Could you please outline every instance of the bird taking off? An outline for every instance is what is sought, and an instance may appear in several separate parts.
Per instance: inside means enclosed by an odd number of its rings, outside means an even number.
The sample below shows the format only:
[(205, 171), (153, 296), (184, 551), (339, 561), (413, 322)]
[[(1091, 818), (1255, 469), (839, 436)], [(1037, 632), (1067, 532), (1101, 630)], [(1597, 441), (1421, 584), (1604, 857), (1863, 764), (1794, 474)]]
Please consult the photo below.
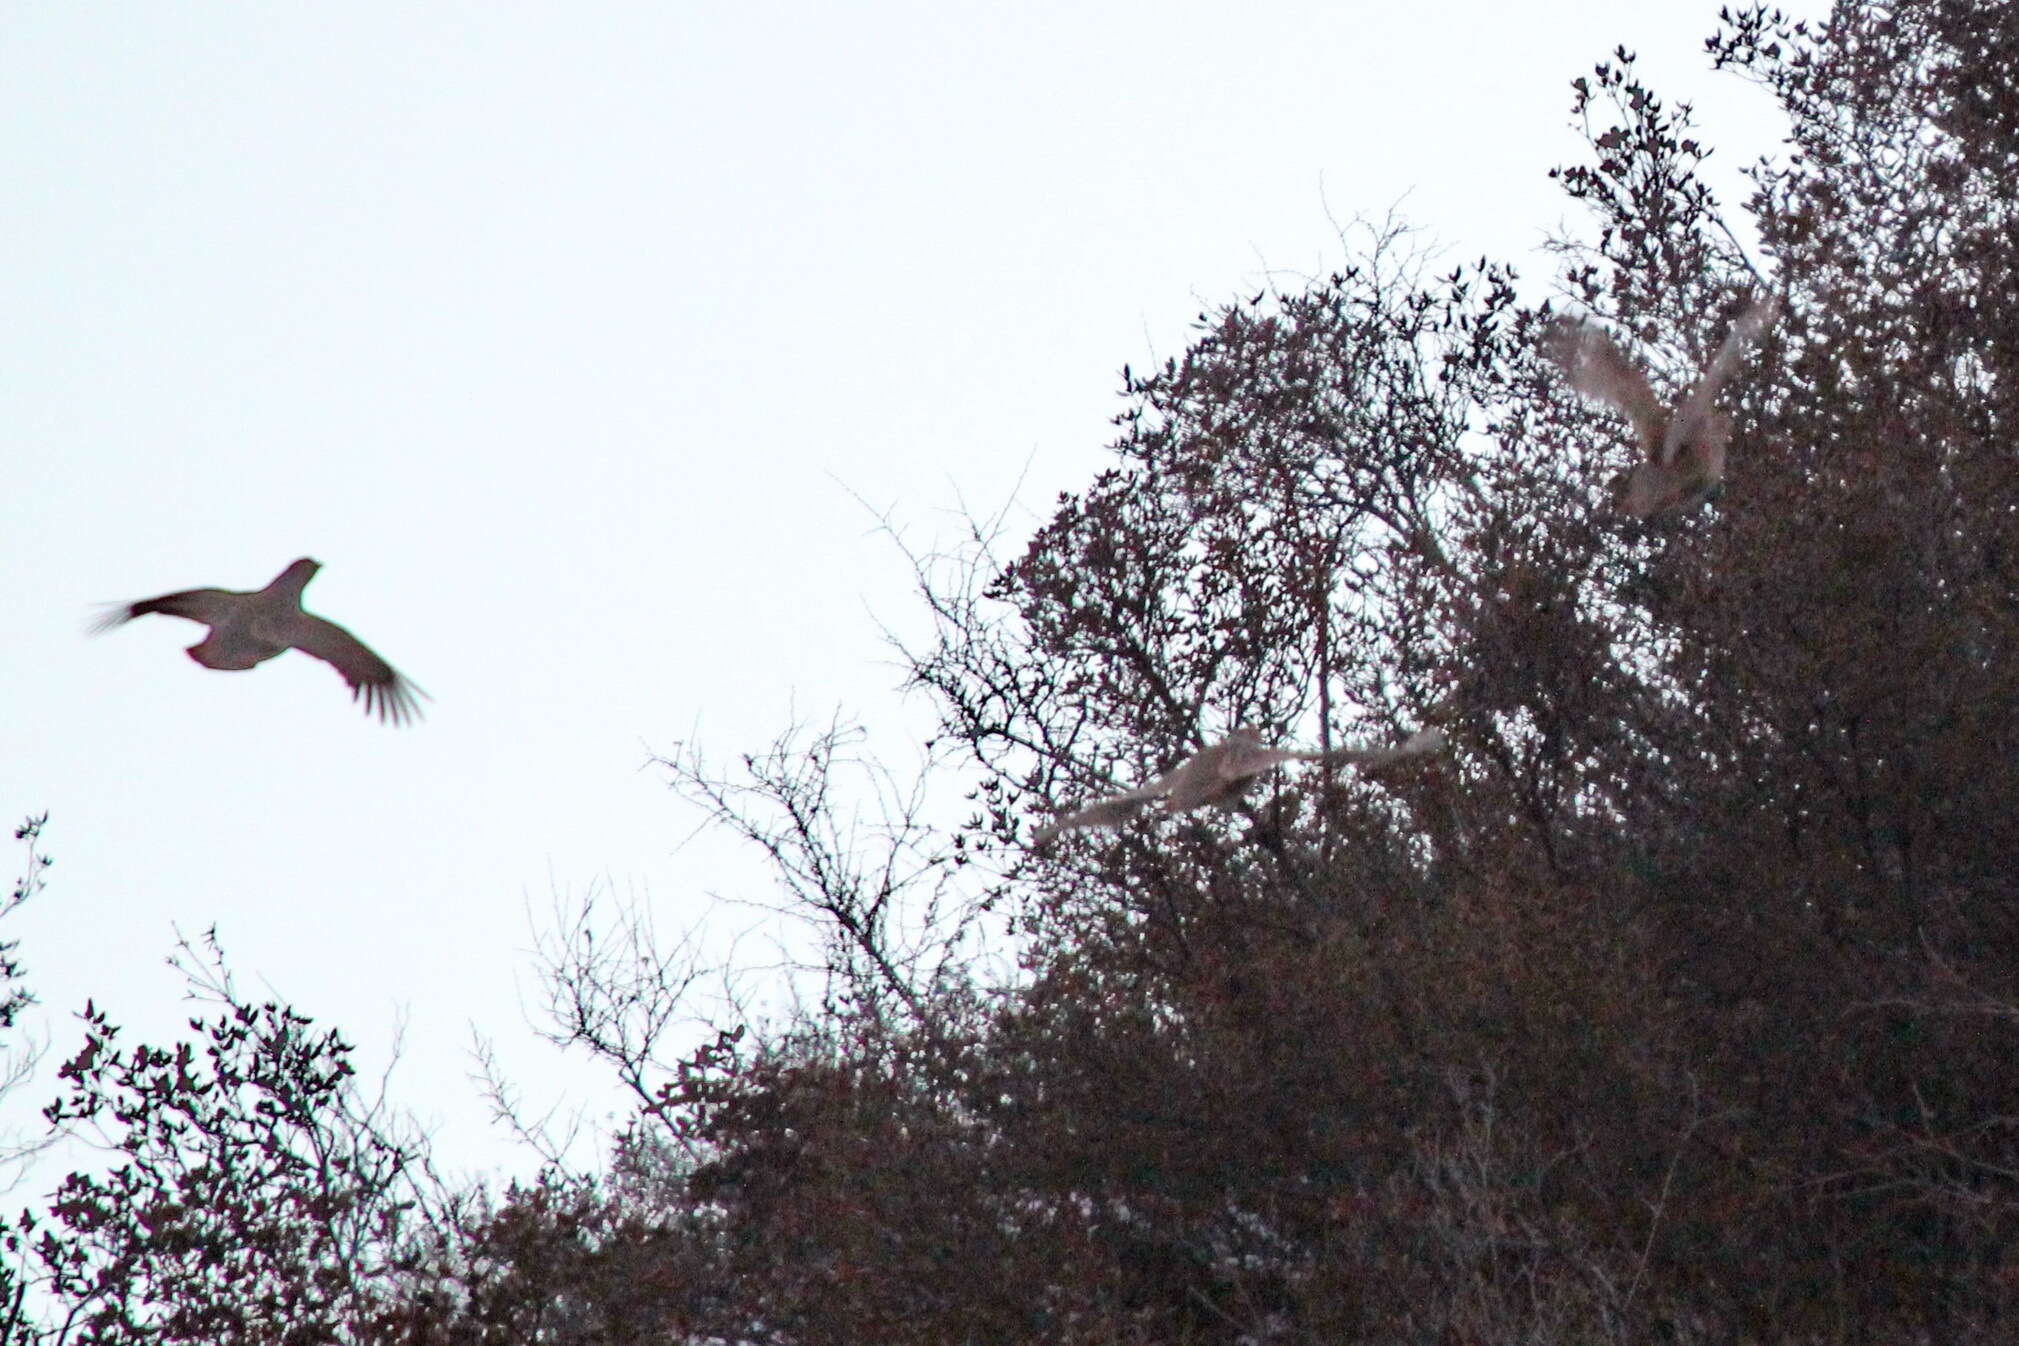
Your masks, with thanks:
[(1446, 738), (1440, 730), (1422, 731), (1393, 748), (1344, 748), (1325, 753), (1263, 747), (1256, 729), (1242, 725), (1226, 738), (1200, 750), (1171, 770), (1133, 790), (1097, 801), (1034, 832), (1031, 845), (1041, 848), (1059, 833), (1077, 829), (1119, 826), (1154, 801), (1162, 799), (1162, 810), (1171, 815), (1205, 806), (1231, 807), (1261, 774), (1286, 761), (1336, 761), (1371, 769), (1442, 749)]
[(221, 670), (247, 670), (294, 647), (337, 668), (367, 712), (398, 726), (419, 715), (416, 698), (426, 694), (398, 674), (391, 666), (341, 626), (302, 610), (301, 593), (320, 568), (320, 563), (306, 557), (293, 562), (262, 590), (249, 592), (209, 589), (186, 590), (115, 607), (93, 626), (95, 631), (107, 630), (144, 615), (157, 613), (190, 619), (210, 628), (204, 640), (186, 650), (190, 657), (206, 667)]
[(1581, 395), (1605, 403), (1628, 417), (1646, 458), (1612, 481), (1615, 510), (1641, 520), (1704, 502), (1721, 482), (1732, 418), (1712, 407), (1719, 391), (1735, 372), (1745, 351), (1778, 316), (1779, 300), (1771, 297), (1754, 303), (1735, 321), (1715, 356), (1673, 410), (1662, 405), (1644, 374), (1603, 331), (1585, 320), (1559, 316), (1550, 323), (1541, 340), (1542, 352), (1562, 369), (1569, 385)]

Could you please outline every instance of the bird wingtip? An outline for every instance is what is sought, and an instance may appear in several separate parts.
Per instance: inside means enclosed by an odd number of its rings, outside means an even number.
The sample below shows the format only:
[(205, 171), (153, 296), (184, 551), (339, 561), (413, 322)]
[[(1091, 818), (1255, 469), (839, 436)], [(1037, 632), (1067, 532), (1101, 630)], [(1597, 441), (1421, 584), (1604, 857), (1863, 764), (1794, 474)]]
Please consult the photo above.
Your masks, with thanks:
[(99, 610), (90, 617), (85, 626), (85, 634), (94, 636), (103, 634), (132, 620), (134, 615), (131, 603), (115, 602), (101, 605)]
[(1448, 744), (1448, 736), (1440, 727), (1420, 731), (1410, 737), (1403, 745), (1404, 749), (1415, 754), (1431, 753), (1443, 750)]
[(419, 701), (433, 699), (424, 690), (402, 678), (395, 677), (391, 683), (361, 683), (353, 690), (354, 700), (361, 702), (365, 713), (392, 727), (404, 727), (424, 719)]

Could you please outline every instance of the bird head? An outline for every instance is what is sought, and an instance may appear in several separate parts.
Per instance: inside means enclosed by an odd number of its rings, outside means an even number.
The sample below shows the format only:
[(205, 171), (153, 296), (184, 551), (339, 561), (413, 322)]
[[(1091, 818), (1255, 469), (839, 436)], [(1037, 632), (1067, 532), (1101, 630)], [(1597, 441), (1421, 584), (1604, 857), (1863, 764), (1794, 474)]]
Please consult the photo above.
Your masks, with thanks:
[(294, 561), (280, 573), (269, 587), (272, 590), (298, 595), (321, 568), (320, 563), (310, 558), (303, 557)]

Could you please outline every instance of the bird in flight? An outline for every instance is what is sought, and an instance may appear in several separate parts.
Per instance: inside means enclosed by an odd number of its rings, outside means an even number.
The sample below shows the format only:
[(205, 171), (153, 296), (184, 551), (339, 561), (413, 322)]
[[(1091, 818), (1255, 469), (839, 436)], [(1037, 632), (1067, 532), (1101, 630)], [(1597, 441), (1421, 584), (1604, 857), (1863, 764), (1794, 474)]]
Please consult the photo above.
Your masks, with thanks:
[(1258, 730), (1241, 725), (1222, 740), (1200, 750), (1169, 771), (1130, 791), (1099, 800), (1036, 831), (1031, 842), (1039, 848), (1064, 831), (1121, 825), (1155, 800), (1161, 800), (1164, 813), (1175, 814), (1204, 806), (1231, 807), (1261, 774), (1286, 761), (1336, 761), (1371, 769), (1441, 749), (1447, 740), (1440, 730), (1421, 731), (1394, 748), (1345, 747), (1328, 753), (1263, 747)]
[(343, 627), (302, 610), (302, 592), (321, 567), (314, 559), (295, 560), (262, 590), (251, 592), (207, 588), (182, 591), (114, 607), (93, 628), (103, 632), (140, 616), (157, 613), (189, 619), (209, 627), (206, 638), (186, 651), (198, 663), (217, 670), (247, 670), (294, 647), (328, 663), (340, 672), (368, 714), (375, 714), (384, 722), (398, 726), (419, 715), (417, 699), (426, 695)]
[(1610, 336), (1586, 320), (1560, 316), (1550, 323), (1541, 340), (1542, 352), (1562, 369), (1570, 386), (1581, 395), (1603, 402), (1629, 418), (1646, 458), (1612, 481), (1615, 510), (1641, 520), (1703, 503), (1721, 482), (1733, 419), (1712, 407), (1719, 391), (1735, 372), (1745, 351), (1778, 316), (1779, 300), (1771, 297), (1754, 303), (1734, 322), (1721, 347), (1684, 397), (1671, 410), (1660, 402), (1643, 371), (1624, 354)]

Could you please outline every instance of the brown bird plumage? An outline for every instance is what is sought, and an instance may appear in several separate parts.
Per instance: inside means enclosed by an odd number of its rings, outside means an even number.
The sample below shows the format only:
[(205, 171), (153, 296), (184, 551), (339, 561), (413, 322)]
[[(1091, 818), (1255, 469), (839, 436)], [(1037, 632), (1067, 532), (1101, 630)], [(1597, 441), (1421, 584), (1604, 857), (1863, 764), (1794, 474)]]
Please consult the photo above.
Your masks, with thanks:
[(320, 568), (320, 563), (304, 557), (292, 563), (264, 589), (250, 592), (215, 589), (186, 590), (112, 608), (94, 627), (101, 632), (144, 615), (159, 613), (196, 621), (209, 628), (206, 638), (186, 651), (197, 663), (218, 670), (246, 670), (293, 648), (329, 663), (342, 674), (356, 699), (383, 721), (398, 726), (419, 715), (416, 698), (426, 696), (345, 628), (302, 610), (301, 593)]
[(1032, 846), (1042, 847), (1063, 831), (1120, 825), (1160, 798), (1164, 812), (1174, 814), (1205, 806), (1230, 807), (1261, 774), (1283, 762), (1329, 760), (1371, 768), (1441, 749), (1446, 739), (1440, 730), (1422, 731), (1395, 748), (1344, 748), (1325, 753), (1263, 747), (1257, 729), (1242, 725), (1220, 741), (1201, 749), (1171, 770), (1130, 791), (1103, 799), (1058, 819), (1033, 834)]
[(1778, 315), (1778, 300), (1770, 297), (1749, 307), (1734, 323), (1715, 356), (1673, 410), (1662, 404), (1644, 374), (1606, 333), (1586, 320), (1560, 316), (1550, 323), (1541, 340), (1542, 352), (1562, 369), (1570, 386), (1581, 395), (1603, 402), (1626, 416), (1641, 443), (1644, 459), (1612, 482), (1615, 510), (1640, 520), (1702, 503), (1722, 480), (1732, 417), (1713, 408), (1718, 392), (1736, 371), (1746, 348), (1759, 338)]

